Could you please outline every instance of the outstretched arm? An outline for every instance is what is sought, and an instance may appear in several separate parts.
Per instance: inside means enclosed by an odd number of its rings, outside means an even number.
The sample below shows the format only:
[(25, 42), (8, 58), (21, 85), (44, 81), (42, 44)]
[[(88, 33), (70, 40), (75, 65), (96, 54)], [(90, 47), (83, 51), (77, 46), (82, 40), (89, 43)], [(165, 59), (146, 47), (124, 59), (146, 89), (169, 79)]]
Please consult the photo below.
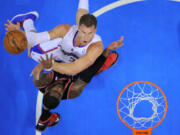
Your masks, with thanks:
[[(71, 27), (71, 25), (64, 25), (66, 24), (57, 26), (53, 29), (47, 32), (48, 31), (38, 33), (34, 30), (31, 31), (31, 30), (26, 31), (25, 28), (24, 26), (24, 29), (26, 32), (26, 36), (28, 40), (28, 43), (32, 46), (48, 41), (56, 38), (60, 38), (64, 37)], [(89, 7), (88, 0), (79, 0), (79, 3), (78, 10), (76, 14), (76, 21), (77, 25), (79, 25), (79, 21), (80, 19), (83, 15), (88, 13)], [(9, 31), (17, 30), (20, 30), (20, 23), (14, 24), (13, 24), (9, 19), (7, 24), (5, 24), (6, 28), (4, 29), (8, 32)], [(30, 20), (29, 23), (27, 23), (25, 24), (29, 26), (27, 27), (34, 27), (34, 22)], [(26, 21), (25, 19), (24, 23)]]
[(123, 42), (124, 37), (122, 35), (121, 38), (119, 40), (115, 41), (108, 45), (108, 46), (103, 52), (103, 54), (106, 58), (108, 56), (109, 52), (110, 52), (123, 46), (124, 45)]
[[(26, 35), (27, 41), (28, 39), (28, 44), (32, 45), (33, 46), (41, 43), (46, 42), (53, 39), (58, 38), (60, 38), (64, 37), (69, 30), (72, 26), (73, 25), (62, 24), (64, 25), (59, 25), (57, 26), (53, 29), (49, 31), (41, 32), (39, 32), (39, 33), (34, 30), (26, 31), (25, 32), (23, 31)], [(6, 26), (5, 30), (8, 31), (6, 32), (16, 30), (20, 30), (20, 25), (19, 23), (15, 24), (14, 24), (10, 21), (8, 19), (8, 23), (4, 25)], [(31, 22), (33, 24), (30, 25), (34, 25), (33, 22), (33, 21), (30, 21), (29, 24), (29, 26)], [(27, 23), (26, 25), (28, 25)]]
[(89, 46), (87, 51), (86, 55), (78, 59), (72, 63), (57, 63), (55, 62), (53, 66), (53, 70), (55, 70), (57, 72), (69, 75), (75, 75), (80, 72), (82, 71), (94, 63), (97, 58), (101, 55), (103, 51), (103, 47), (102, 42), (97, 42)]
[(79, 0), (78, 9), (77, 13), (76, 14), (76, 24), (79, 25), (79, 23), (81, 16), (86, 15), (84, 14), (88, 14), (89, 10), (89, 4), (88, 0)]
[(47, 86), (52, 80), (53, 74), (52, 69), (53, 59), (52, 54), (49, 59), (47, 53), (46, 55), (46, 60), (45, 60), (41, 57), (40, 61), (39, 59), (40, 64), (36, 66), (34, 70), (32, 71), (31, 76), (33, 73), (34, 77), (33, 80), (35, 85), (39, 88), (41, 88)]
[(53, 29), (49, 31), (48, 31), (50, 38), (50, 40), (57, 38), (63, 38), (72, 26), (73, 25), (62, 24), (64, 25), (59, 25), (57, 26)]

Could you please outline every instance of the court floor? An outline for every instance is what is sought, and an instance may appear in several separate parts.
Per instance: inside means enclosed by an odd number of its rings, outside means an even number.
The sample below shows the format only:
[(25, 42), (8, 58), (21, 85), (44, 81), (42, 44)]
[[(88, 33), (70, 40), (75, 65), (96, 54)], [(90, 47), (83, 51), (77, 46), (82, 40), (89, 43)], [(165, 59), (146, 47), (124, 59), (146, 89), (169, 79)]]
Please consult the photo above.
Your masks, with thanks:
[[(98, 20), (97, 33), (101, 36), (105, 47), (110, 43), (118, 39), (123, 35), (124, 37), (124, 46), (116, 51), (120, 54), (117, 62), (112, 68), (93, 78), (89, 85), (85, 88), (81, 96), (73, 100), (62, 101), (58, 108), (52, 111), (61, 113), (61, 122), (56, 126), (52, 128), (48, 128), (42, 135), (55, 135), (59, 134), (66, 135), (107, 135), (111, 134), (116, 135), (131, 135), (132, 131), (122, 123), (118, 116), (116, 108), (116, 103), (119, 95), (123, 88), (129, 84), (136, 81), (148, 81), (153, 83), (162, 89), (167, 99), (168, 106), (167, 113), (164, 120), (159, 126), (152, 130), (152, 135), (179, 135), (180, 107), (180, 85), (179, 81), (180, 73), (180, 1), (162, 0), (103, 0), (89, 0), (90, 12), (95, 14)], [(0, 40), (1, 44), (0, 49), (0, 64), (1, 62), (0, 75), (1, 79), (0, 86), (0, 120), (0, 135), (41, 135), (35, 131), (37, 104), (38, 91), (35, 87), (32, 81), (32, 77), (29, 76), (33, 68), (38, 63), (27, 57), (27, 51), (17, 55), (8, 54), (3, 47), (3, 38), (5, 34), (4, 25), (7, 19), (11, 19), (14, 15), (36, 10), (40, 16), (35, 24), (38, 31), (50, 30), (57, 25), (62, 24), (75, 24), (75, 15), (78, 5), (78, 0), (14, 0), (8, 0), (4, 1), (0, 0)]]

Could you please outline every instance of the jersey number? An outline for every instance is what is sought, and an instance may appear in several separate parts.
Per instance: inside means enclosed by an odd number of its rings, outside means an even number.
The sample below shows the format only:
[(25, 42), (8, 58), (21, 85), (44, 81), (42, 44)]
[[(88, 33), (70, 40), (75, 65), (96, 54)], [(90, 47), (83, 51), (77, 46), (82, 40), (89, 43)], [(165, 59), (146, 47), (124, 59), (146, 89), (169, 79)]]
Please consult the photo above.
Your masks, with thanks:
[(72, 62), (74, 62), (76, 59), (74, 57), (70, 57), (69, 61)]

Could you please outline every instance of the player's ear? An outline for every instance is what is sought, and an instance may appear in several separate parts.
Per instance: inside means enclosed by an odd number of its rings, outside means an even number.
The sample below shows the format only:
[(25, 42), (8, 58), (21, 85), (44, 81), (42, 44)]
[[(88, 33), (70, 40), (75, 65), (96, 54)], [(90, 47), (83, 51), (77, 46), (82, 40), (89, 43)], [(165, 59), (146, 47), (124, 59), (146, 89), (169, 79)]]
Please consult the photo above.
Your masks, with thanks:
[(96, 33), (97, 32), (97, 28), (95, 28), (94, 32)]

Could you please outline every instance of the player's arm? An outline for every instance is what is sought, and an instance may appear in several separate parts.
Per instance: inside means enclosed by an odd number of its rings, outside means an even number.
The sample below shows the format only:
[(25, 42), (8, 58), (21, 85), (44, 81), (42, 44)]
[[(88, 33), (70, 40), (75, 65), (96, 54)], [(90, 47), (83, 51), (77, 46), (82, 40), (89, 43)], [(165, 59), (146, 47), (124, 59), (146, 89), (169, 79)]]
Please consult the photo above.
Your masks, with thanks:
[(40, 44), (41, 43), (46, 42), (50, 40), (52, 40), (58, 38), (63, 38), (72, 26), (73, 25), (62, 24), (64, 25), (59, 25), (57, 26), (53, 29), (47, 32), (35, 33), (37, 32), (30, 32), (26, 34), (26, 35), (28, 39), (28, 43), (34, 45)]
[(36, 87), (41, 88), (47, 86), (52, 80), (53, 72), (52, 72), (48, 74), (43, 72), (43, 70), (41, 70), (39, 74), (39, 79), (36, 79), (36, 75), (34, 75), (33, 81), (36, 86)]
[[(26, 32), (26, 37), (28, 40), (28, 44), (33, 45), (31, 46), (35, 45), (57, 38), (63, 38), (72, 26), (73, 25), (62, 24), (64, 25), (59, 25), (52, 29), (53, 30), (42, 32), (37, 32), (33, 30), (33, 31)], [(14, 24), (10, 21), (8, 19), (8, 23), (4, 25), (6, 26), (5, 30), (8, 31), (6, 32), (16, 30), (20, 30), (20, 23)]]
[(52, 30), (38, 33), (36, 32), (30, 32), (26, 33), (26, 36), (28, 40), (28, 43), (31, 45), (35, 45), (46, 42), (50, 40), (52, 40), (58, 38), (63, 38), (72, 26), (73, 25), (62, 24), (64, 25), (59, 25), (57, 26), (53, 29)]
[(86, 55), (78, 59), (72, 63), (59, 63), (55, 62), (53, 66), (53, 70), (55, 70), (57, 72), (64, 74), (71, 75), (75, 75), (84, 70), (94, 63), (97, 58), (102, 54), (103, 50), (104, 49), (101, 41), (99, 42), (94, 43), (88, 47)]
[(122, 37), (120, 39), (109, 44), (107, 48), (103, 51), (103, 54), (106, 58), (108, 56), (109, 52), (110, 52), (123, 46), (123, 42), (124, 36), (120, 36)]
[(46, 55), (46, 59), (43, 59), (42, 55), (40, 61), (39, 59), (40, 64), (38, 64), (32, 72), (31, 74), (35, 75), (34, 76), (34, 80), (33, 78), (34, 83), (38, 88), (47, 86), (52, 80), (53, 74), (52, 70), (53, 58), (52, 53), (49, 59), (47, 53)]
[(59, 25), (57, 26), (53, 29), (49, 31), (48, 30), (49, 37), (50, 35), (50, 40), (57, 38), (63, 38), (72, 26), (73, 25), (62, 24), (64, 25)]
[(76, 14), (76, 24), (79, 25), (79, 23), (80, 19), (83, 15), (88, 14), (88, 10), (80, 8), (80, 10), (79, 8)]
[(82, 16), (89, 13), (89, 0), (79, 0), (78, 9), (78, 11), (76, 13), (76, 24), (79, 25), (79, 23), (81, 16)]

